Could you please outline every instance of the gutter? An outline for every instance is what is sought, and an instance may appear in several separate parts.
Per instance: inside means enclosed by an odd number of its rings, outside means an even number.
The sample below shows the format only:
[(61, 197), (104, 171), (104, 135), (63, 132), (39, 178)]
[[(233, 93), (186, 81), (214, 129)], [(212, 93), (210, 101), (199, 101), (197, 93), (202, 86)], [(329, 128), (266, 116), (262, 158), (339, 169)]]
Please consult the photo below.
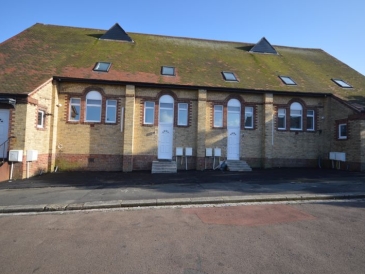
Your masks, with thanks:
[(14, 108), (15, 108), (16, 100), (17, 99), (10, 98), (0, 97), (0, 103), (3, 104), (8, 104), (12, 106)]

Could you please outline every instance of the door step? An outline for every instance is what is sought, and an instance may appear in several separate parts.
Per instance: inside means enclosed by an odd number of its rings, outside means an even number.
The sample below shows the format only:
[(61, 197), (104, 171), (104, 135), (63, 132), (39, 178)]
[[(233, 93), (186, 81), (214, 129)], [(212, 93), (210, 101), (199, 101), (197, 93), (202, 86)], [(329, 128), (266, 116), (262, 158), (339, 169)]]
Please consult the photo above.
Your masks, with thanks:
[(176, 161), (172, 161), (162, 160), (160, 161), (153, 161), (152, 164), (152, 168), (151, 173), (177, 173), (177, 166)]
[(226, 162), (228, 170), (230, 171), (234, 171), (243, 172), (252, 171), (252, 168), (248, 165), (246, 161), (236, 160), (227, 160)]

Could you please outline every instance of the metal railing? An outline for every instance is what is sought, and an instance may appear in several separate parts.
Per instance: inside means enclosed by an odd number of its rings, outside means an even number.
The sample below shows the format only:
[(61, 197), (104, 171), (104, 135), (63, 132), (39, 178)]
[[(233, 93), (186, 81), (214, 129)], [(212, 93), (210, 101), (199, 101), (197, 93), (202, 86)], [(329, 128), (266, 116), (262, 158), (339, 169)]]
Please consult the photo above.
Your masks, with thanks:
[(2, 157), (1, 155), (2, 161), (0, 163), (2, 165), (7, 157), (6, 158), (7, 154), (7, 151), (5, 151), (7, 148), (6, 144), (8, 144), (10, 140), (11, 139), (16, 137), (14, 136), (10, 136), (7, 140), (0, 144), (0, 154), (2, 151)]

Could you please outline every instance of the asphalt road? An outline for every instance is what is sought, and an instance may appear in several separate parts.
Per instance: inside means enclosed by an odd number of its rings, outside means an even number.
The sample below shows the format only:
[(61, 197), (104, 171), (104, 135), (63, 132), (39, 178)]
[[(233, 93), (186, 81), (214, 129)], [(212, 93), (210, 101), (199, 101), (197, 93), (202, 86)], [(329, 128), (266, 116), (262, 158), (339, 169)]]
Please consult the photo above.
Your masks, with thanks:
[(347, 193), (365, 193), (365, 173), (320, 169), (304, 169), (294, 168), (292, 169), (281, 169), (255, 170), (251, 172), (192, 171), (180, 172), (173, 174), (151, 174), (147, 172), (134, 172), (130, 173), (112, 172), (80, 172), (50, 173), (24, 180), (0, 183), (0, 206), (56, 204), (74, 204), (101, 201), (160, 199), (189, 198), (259, 195), (316, 194)]
[(270, 204), (216, 207), (172, 208), (122, 210), (98, 212), (90, 211), (50, 214), (14, 215), (0, 215), (0, 259), (1, 273), (174, 273), (193, 274), (216, 273), (364, 273), (365, 265), (365, 202), (339, 202), (316, 204)]

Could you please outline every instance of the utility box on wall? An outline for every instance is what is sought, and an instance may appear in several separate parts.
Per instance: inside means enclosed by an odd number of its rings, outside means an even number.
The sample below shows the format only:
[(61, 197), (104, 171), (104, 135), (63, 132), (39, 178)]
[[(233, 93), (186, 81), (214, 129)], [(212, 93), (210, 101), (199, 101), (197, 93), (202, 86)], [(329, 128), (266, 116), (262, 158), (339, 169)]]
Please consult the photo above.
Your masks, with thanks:
[(27, 158), (26, 160), (31, 162), (32, 161), (37, 161), (38, 157), (38, 151), (36, 150), (27, 150)]
[(21, 150), (10, 150), (9, 153), (9, 159), (7, 159), (11, 162), (22, 162), (23, 155), (23, 151)]

